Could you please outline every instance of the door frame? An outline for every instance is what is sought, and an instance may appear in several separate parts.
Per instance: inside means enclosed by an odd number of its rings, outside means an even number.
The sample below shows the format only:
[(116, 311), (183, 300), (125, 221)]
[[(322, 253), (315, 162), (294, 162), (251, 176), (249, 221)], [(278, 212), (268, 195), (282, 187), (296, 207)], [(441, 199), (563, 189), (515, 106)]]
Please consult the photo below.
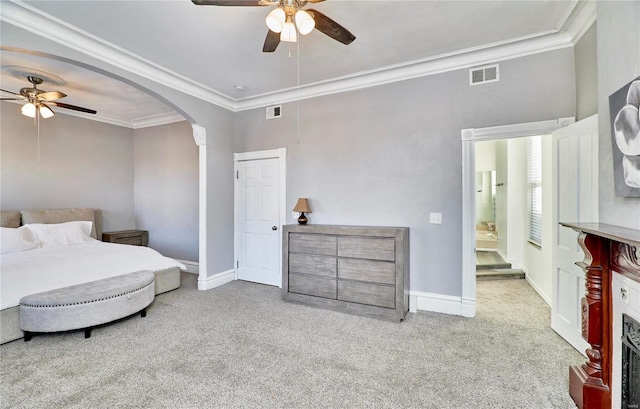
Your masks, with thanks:
[(476, 276), (475, 243), (475, 142), (550, 134), (557, 129), (567, 126), (575, 122), (574, 117), (568, 117), (549, 120), (490, 127), (461, 129), (462, 151), (462, 292), (461, 302), (462, 306), (462, 315), (468, 317), (474, 317), (476, 313)]
[[(240, 213), (239, 209), (238, 178), (237, 180), (238, 168), (238, 162), (265, 159), (279, 159), (279, 181), (280, 185), (279, 206), (279, 218), (280, 225), (278, 231), (278, 266), (281, 277), (282, 273), (282, 226), (286, 220), (286, 148), (279, 148), (277, 149), (237, 153), (233, 153), (234, 167), (233, 175), (234, 179), (234, 272), (235, 280), (238, 280), (238, 250), (241, 243), (241, 236), (239, 229), (238, 217)], [(282, 284), (281, 278), (278, 286), (281, 288)]]

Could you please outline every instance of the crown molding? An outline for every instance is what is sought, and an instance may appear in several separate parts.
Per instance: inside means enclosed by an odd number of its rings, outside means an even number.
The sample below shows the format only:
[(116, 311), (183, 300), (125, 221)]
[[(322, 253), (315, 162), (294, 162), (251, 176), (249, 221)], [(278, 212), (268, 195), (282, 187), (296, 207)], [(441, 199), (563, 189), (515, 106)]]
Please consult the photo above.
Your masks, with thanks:
[(564, 16), (559, 29), (534, 35), (462, 50), (429, 58), (357, 73), (328, 80), (240, 99), (235, 99), (150, 61), (43, 12), (19, 0), (3, 1), (0, 11), (0, 20), (20, 27), (37, 35), (44, 36), (58, 43), (129, 72), (134, 73), (184, 93), (234, 112), (259, 108), (275, 104), (307, 99), (383, 85), (396, 82), (528, 56), (574, 46), (594, 22), (596, 18), (595, 0), (576, 1), (573, 9)]
[[(130, 121), (121, 118), (99, 113), (95, 114), (90, 114), (66, 109), (60, 110), (55, 108), (55, 115), (66, 115), (84, 119), (91, 120), (132, 129), (138, 129), (168, 124), (187, 120), (183, 116), (175, 112), (170, 112), (147, 117), (137, 118)], [(21, 106), (25, 101), (3, 101)]]
[(580, 40), (593, 24), (596, 20), (596, 0), (587, 0), (585, 1), (580, 1), (574, 9), (574, 11), (563, 27), (569, 35), (574, 46)]
[(2, 1), (0, 9), (0, 20), (19, 27), (34, 34), (41, 36), (89, 56), (100, 60), (129, 72), (137, 74), (171, 88), (224, 108), (233, 110), (233, 99), (221, 93), (137, 55), (125, 49), (104, 40), (92, 34), (41, 11), (19, 0)]
[(487, 45), (481, 48), (467, 49), (457, 52), (370, 71), (365, 71), (346, 76), (293, 88), (246, 98), (238, 101), (235, 106), (235, 111), (242, 111), (271, 105), (277, 103), (285, 103), (371, 87), (478, 66), (560, 49), (573, 46), (568, 35), (564, 33), (551, 32), (533, 38), (529, 37), (513, 42)]
[(165, 113), (141, 118), (137, 118), (131, 121), (131, 127), (134, 129), (138, 129), (174, 123), (187, 120), (183, 116), (175, 112)]
[(134, 119), (130, 121), (116, 117), (99, 113), (95, 114), (90, 114), (69, 110), (56, 110), (56, 115), (59, 114), (67, 115), (76, 117), (128, 128), (135, 130), (150, 127), (164, 125), (187, 120), (183, 116), (175, 112), (172, 112)]

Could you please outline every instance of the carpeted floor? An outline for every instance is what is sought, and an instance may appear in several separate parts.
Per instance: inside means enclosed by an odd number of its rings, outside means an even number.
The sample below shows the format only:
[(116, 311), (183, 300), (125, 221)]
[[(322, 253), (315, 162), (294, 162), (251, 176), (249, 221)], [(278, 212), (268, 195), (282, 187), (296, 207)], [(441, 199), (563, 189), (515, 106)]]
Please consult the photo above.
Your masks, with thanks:
[(284, 303), (277, 288), (237, 281), (206, 292), (196, 290), (196, 275), (184, 274), (181, 289), (156, 297), (145, 319), (137, 316), (94, 330), (90, 339), (83, 339), (83, 331), (34, 337), (31, 342), (16, 341), (1, 346), (0, 398), (2, 408), (326, 408), (574, 408), (568, 392), (568, 366), (585, 360), (549, 328), (549, 309), (524, 280), (478, 281), (478, 315), (472, 319), (433, 313), (410, 314), (404, 323), (393, 323)]

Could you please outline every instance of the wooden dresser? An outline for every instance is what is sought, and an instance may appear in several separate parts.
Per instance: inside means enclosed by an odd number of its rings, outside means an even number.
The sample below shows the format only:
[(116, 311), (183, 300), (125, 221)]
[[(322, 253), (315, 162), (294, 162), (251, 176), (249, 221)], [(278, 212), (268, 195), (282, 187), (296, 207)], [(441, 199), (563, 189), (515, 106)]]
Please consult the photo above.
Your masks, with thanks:
[(285, 225), (283, 232), (283, 299), (286, 301), (306, 304), (328, 309), (376, 318), (391, 320), (403, 320), (409, 308), (409, 228), (314, 225)]

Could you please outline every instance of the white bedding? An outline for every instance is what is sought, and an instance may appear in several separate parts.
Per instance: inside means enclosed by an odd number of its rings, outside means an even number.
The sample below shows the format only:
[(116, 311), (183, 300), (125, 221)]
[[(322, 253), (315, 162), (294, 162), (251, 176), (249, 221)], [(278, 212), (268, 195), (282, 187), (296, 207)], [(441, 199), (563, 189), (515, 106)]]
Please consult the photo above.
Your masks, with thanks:
[(142, 270), (156, 271), (176, 267), (187, 269), (184, 265), (172, 259), (163, 256), (152, 248), (93, 241), (76, 245), (44, 248), (12, 253), (2, 254), (0, 268), (0, 299), (1, 309), (16, 307), (23, 296), (127, 273)]

